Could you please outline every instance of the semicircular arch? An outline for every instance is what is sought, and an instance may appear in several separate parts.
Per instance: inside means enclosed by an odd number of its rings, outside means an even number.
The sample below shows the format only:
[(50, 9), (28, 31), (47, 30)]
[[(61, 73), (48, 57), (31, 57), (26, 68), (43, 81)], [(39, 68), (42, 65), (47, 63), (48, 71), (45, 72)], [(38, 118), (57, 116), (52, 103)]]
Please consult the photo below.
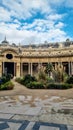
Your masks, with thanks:
[(1, 54), (8, 52), (6, 53), (12, 53), (16, 55), (18, 55), (18, 54), (17, 50), (15, 50), (11, 48), (5, 48), (7, 49), (3, 49), (1, 52)]

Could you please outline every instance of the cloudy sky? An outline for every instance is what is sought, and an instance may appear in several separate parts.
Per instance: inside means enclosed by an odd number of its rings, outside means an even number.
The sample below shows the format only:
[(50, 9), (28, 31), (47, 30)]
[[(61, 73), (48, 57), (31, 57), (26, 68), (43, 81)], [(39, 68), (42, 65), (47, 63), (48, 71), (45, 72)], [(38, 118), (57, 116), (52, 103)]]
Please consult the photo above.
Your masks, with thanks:
[(64, 41), (68, 38), (71, 40), (73, 40), (73, 0), (0, 0), (0, 43), (4, 38), (6, 34), (7, 40), (11, 43), (19, 43), (23, 44), (40, 43), (44, 43), (45, 41), (50, 42)]

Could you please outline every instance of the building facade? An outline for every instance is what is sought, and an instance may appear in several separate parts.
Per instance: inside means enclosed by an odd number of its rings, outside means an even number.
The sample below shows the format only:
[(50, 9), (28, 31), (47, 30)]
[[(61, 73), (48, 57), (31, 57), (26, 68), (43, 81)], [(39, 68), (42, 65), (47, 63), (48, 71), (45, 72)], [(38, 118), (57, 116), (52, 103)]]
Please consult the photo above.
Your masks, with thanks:
[(5, 37), (4, 41), (1, 42), (0, 47), (0, 75), (1, 77), (3, 73), (7, 74), (9, 73), (13, 75), (15, 77), (21, 77), (27, 74), (36, 75), (34, 74), (38, 73), (38, 67), (45, 66), (46, 66), (47, 63), (52, 63), (54, 67), (55, 70), (55, 65), (59, 63), (62, 64), (64, 69), (68, 75), (73, 75), (73, 42), (69, 41), (67, 41), (63, 43), (47, 44), (46, 43), (40, 46), (41, 45), (35, 46), (36, 45), (22, 46), (19, 45), (18, 47), (17, 45), (13, 43), (14, 44), (9, 44), (9, 43), (6, 39)]

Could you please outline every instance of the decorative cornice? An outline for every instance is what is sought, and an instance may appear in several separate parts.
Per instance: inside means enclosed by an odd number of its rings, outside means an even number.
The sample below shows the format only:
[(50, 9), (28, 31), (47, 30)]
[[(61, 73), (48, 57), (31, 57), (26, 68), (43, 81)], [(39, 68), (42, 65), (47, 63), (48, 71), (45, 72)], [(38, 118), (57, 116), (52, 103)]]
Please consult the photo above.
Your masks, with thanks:
[(19, 54), (18, 51), (12, 48), (4, 48), (1, 50), (1, 54), (2, 54), (6, 51), (10, 51), (16, 53), (18, 55)]

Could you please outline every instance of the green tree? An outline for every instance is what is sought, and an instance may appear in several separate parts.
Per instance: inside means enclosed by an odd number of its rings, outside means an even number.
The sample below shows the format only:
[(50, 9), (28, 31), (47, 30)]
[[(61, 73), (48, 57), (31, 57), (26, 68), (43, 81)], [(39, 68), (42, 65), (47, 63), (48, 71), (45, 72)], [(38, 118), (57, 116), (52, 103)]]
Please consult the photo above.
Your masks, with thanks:
[(53, 69), (52, 63), (48, 63), (46, 66), (45, 72), (47, 73), (50, 78), (51, 73)]

